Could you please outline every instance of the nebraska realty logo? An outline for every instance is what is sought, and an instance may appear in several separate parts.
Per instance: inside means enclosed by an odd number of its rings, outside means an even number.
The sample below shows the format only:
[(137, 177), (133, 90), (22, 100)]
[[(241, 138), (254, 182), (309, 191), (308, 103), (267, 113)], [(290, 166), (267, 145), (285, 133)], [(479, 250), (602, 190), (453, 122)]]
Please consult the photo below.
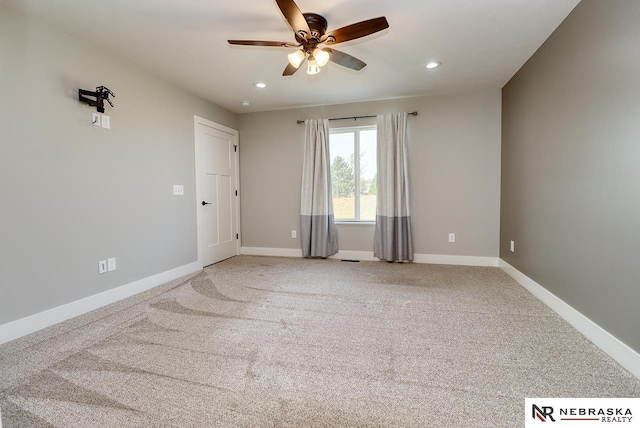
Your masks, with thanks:
[(583, 426), (608, 425), (613, 424), (617, 426), (634, 427), (640, 427), (640, 398), (525, 398), (525, 428), (545, 426), (550, 425), (554, 427), (570, 426), (577, 427)]

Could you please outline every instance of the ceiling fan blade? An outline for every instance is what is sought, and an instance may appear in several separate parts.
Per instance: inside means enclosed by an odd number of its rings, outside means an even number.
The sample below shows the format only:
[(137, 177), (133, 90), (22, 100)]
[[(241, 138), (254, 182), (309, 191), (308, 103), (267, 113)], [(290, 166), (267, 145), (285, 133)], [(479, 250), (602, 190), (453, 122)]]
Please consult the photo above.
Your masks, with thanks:
[(228, 40), (228, 43), (234, 45), (262, 46), (285, 47), (294, 47), (298, 46), (297, 44), (288, 42), (266, 41), (244, 40)]
[(296, 35), (298, 35), (302, 32), (304, 34), (303, 38), (311, 34), (308, 24), (303, 14), (293, 0), (276, 0), (276, 3)]
[(302, 66), (304, 64), (304, 60), (297, 69), (289, 63), (283, 72), (282, 76), (290, 76), (297, 72)]
[(350, 55), (340, 51), (334, 49), (324, 48), (330, 55), (330, 61), (348, 68), (358, 71), (362, 69), (366, 66), (366, 63)]
[(283, 72), (282, 76), (289, 76), (294, 74), (294, 73), (299, 69), (294, 67), (290, 64), (289, 63)]
[(389, 25), (385, 17), (379, 17), (350, 25), (337, 29), (326, 34), (322, 37), (321, 42), (325, 42), (327, 44), (332, 44), (339, 43), (363, 37), (385, 29), (389, 27)]

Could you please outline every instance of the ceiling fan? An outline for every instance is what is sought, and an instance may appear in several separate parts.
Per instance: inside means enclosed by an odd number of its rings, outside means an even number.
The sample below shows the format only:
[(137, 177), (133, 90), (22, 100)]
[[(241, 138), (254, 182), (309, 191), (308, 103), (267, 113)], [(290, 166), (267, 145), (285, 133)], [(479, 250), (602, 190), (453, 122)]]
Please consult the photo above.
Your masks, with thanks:
[(327, 20), (320, 15), (313, 13), (302, 13), (293, 0), (276, 0), (277, 5), (294, 32), (297, 43), (270, 41), (240, 40), (227, 40), (231, 45), (242, 45), (276, 47), (296, 47), (300, 49), (293, 53), (288, 55), (289, 63), (283, 72), (283, 76), (293, 75), (300, 67), (304, 61), (308, 61), (307, 74), (316, 74), (320, 72), (320, 68), (330, 61), (348, 68), (359, 71), (366, 66), (364, 62), (346, 53), (327, 47), (335, 44), (363, 37), (387, 29), (389, 25), (385, 17), (380, 17), (352, 24), (326, 33), (327, 27)]

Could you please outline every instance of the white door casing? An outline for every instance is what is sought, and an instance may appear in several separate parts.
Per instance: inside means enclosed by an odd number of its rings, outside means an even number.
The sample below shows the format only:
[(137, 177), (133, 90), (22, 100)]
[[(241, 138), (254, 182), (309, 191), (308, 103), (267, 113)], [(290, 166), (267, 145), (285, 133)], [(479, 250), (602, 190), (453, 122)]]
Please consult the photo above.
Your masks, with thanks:
[(199, 117), (195, 115), (194, 120), (195, 144), (196, 198), (198, 253), (199, 264), (204, 267), (239, 254), (239, 225), (238, 216), (239, 212), (238, 181), (238, 131)]

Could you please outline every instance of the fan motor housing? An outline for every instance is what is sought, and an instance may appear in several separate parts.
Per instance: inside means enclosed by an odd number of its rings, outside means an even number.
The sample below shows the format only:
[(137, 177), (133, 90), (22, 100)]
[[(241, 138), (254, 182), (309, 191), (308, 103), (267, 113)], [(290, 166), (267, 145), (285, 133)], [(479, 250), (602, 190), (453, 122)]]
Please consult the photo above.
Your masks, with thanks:
[[(312, 13), (303, 13), (304, 16), (311, 31), (311, 38), (319, 40), (325, 33), (327, 29), (328, 24), (326, 19), (322, 16), (318, 14)], [(301, 41), (298, 35), (296, 35), (296, 39), (300, 42)]]

